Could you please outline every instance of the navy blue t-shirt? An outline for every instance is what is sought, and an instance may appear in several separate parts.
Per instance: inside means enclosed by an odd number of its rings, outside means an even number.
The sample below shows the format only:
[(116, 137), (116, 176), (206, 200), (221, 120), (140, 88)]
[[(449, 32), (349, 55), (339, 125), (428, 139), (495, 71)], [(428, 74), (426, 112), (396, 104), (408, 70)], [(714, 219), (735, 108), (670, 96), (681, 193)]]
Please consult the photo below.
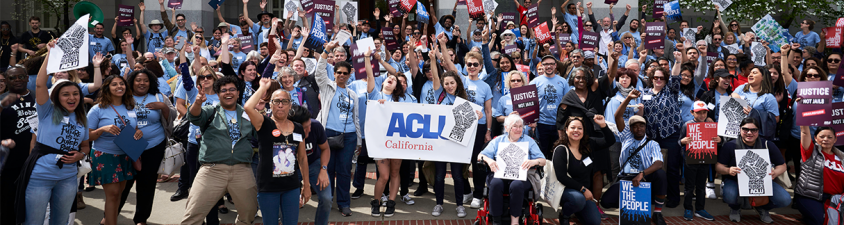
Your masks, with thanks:
[(317, 121), (319, 120), (310, 119), (311, 124), (311, 128), (305, 141), (306, 145), (306, 152), (308, 159), (309, 165), (319, 159), (321, 155), (321, 150), (319, 147), (319, 145), (326, 142), (327, 138), (325, 134), (325, 130), (322, 124)]

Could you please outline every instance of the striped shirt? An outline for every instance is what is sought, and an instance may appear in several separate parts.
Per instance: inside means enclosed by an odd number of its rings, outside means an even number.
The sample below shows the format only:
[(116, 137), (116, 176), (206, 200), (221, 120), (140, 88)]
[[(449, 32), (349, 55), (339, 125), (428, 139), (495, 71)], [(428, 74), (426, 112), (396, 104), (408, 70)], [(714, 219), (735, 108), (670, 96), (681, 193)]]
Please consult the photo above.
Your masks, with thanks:
[[(643, 172), (648, 168), (653, 165), (653, 162), (662, 161), (663, 157), (659, 144), (655, 141), (651, 141), (645, 144), (647, 145), (635, 155), (633, 155), (629, 163), (622, 168), (621, 173), (632, 174)], [(647, 136), (646, 136), (640, 140), (636, 140), (633, 136), (630, 130), (630, 126), (625, 126), (625, 129), (620, 134), (622, 141), (622, 151), (618, 163), (623, 164), (632, 153), (647, 140)]]

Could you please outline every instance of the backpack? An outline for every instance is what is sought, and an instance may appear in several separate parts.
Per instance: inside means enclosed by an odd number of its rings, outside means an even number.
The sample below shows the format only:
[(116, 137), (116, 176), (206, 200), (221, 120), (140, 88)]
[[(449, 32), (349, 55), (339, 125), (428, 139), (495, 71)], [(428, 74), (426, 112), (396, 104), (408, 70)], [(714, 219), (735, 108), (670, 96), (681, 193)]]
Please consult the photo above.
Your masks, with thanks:
[(842, 199), (842, 195), (838, 194), (840, 195), (835, 195), (830, 198), (830, 202), (828, 208), (826, 208), (826, 213), (828, 221), (826, 225), (841, 225), (844, 220), (844, 207), (842, 207), (842, 203), (844, 203), (844, 199)]
[[(147, 46), (148, 48), (150, 44), (152, 39), (153, 39), (154, 35), (158, 35), (162, 42), (162, 46), (163, 46), (165, 38), (161, 32), (157, 33), (154, 33), (150, 32), (151, 35), (147, 41)], [(151, 52), (155, 51), (155, 49), (147, 49), (147, 51)]]

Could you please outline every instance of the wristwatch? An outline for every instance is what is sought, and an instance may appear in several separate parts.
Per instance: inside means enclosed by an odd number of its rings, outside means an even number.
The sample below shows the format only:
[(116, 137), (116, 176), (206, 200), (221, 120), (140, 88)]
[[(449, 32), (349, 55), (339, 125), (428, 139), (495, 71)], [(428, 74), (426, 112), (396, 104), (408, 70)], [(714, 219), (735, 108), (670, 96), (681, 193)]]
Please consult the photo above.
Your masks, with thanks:
[(327, 170), (327, 166), (324, 165), (322, 166), (321, 167), (322, 170)]
[(587, 189), (585, 187), (580, 190), (581, 193), (585, 193), (585, 192)]

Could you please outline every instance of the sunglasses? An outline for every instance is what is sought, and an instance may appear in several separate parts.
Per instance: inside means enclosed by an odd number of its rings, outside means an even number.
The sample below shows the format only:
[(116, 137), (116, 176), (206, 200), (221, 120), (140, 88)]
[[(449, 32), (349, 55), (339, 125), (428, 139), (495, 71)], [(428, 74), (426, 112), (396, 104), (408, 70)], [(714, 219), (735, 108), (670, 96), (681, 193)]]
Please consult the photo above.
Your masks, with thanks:
[(631, 39), (633, 37), (624, 37), (624, 39)]
[(738, 24), (730, 24), (730, 26), (738, 26)]
[(468, 68), (469, 67), (480, 67), (481, 64), (479, 63), (466, 63), (466, 67)]
[(341, 72), (337, 71), (339, 72), (335, 72), (335, 74), (340, 75), (348, 75), (351, 73), (347, 72)]
[(198, 80), (210, 80), (214, 78), (213, 76), (215, 75), (199, 75), (198, 78)]
[(510, 81), (511, 83), (516, 82), (520, 82), (520, 83), (524, 81), (520, 79), (511, 79)]
[(230, 92), (234, 93), (237, 92), (237, 88), (230, 88), (228, 89), (222, 89), (221, 88), (220, 93), (225, 93)]
[(820, 78), (820, 74), (816, 73), (807, 73), (806, 76), (808, 78)]
[(719, 38), (714, 38), (715, 41), (720, 41), (723, 39)]
[(414, 35), (419, 35), (422, 33), (420, 32), (413, 32)]
[(831, 63), (840, 63), (841, 61), (841, 59), (829, 59), (828, 61)]
[(591, 24), (584, 24), (584, 27), (590, 27), (593, 25)]
[(653, 79), (654, 81), (659, 80), (660, 80), (664, 81), (665, 79), (665, 77), (663, 76), (657, 76), (653, 77)]
[(759, 131), (759, 129), (757, 128), (748, 128), (742, 127), (741, 130), (742, 132), (747, 133), (755, 133)]
[(498, 62), (500, 59), (501, 58), (496, 58), (492, 59), (492, 61)]

